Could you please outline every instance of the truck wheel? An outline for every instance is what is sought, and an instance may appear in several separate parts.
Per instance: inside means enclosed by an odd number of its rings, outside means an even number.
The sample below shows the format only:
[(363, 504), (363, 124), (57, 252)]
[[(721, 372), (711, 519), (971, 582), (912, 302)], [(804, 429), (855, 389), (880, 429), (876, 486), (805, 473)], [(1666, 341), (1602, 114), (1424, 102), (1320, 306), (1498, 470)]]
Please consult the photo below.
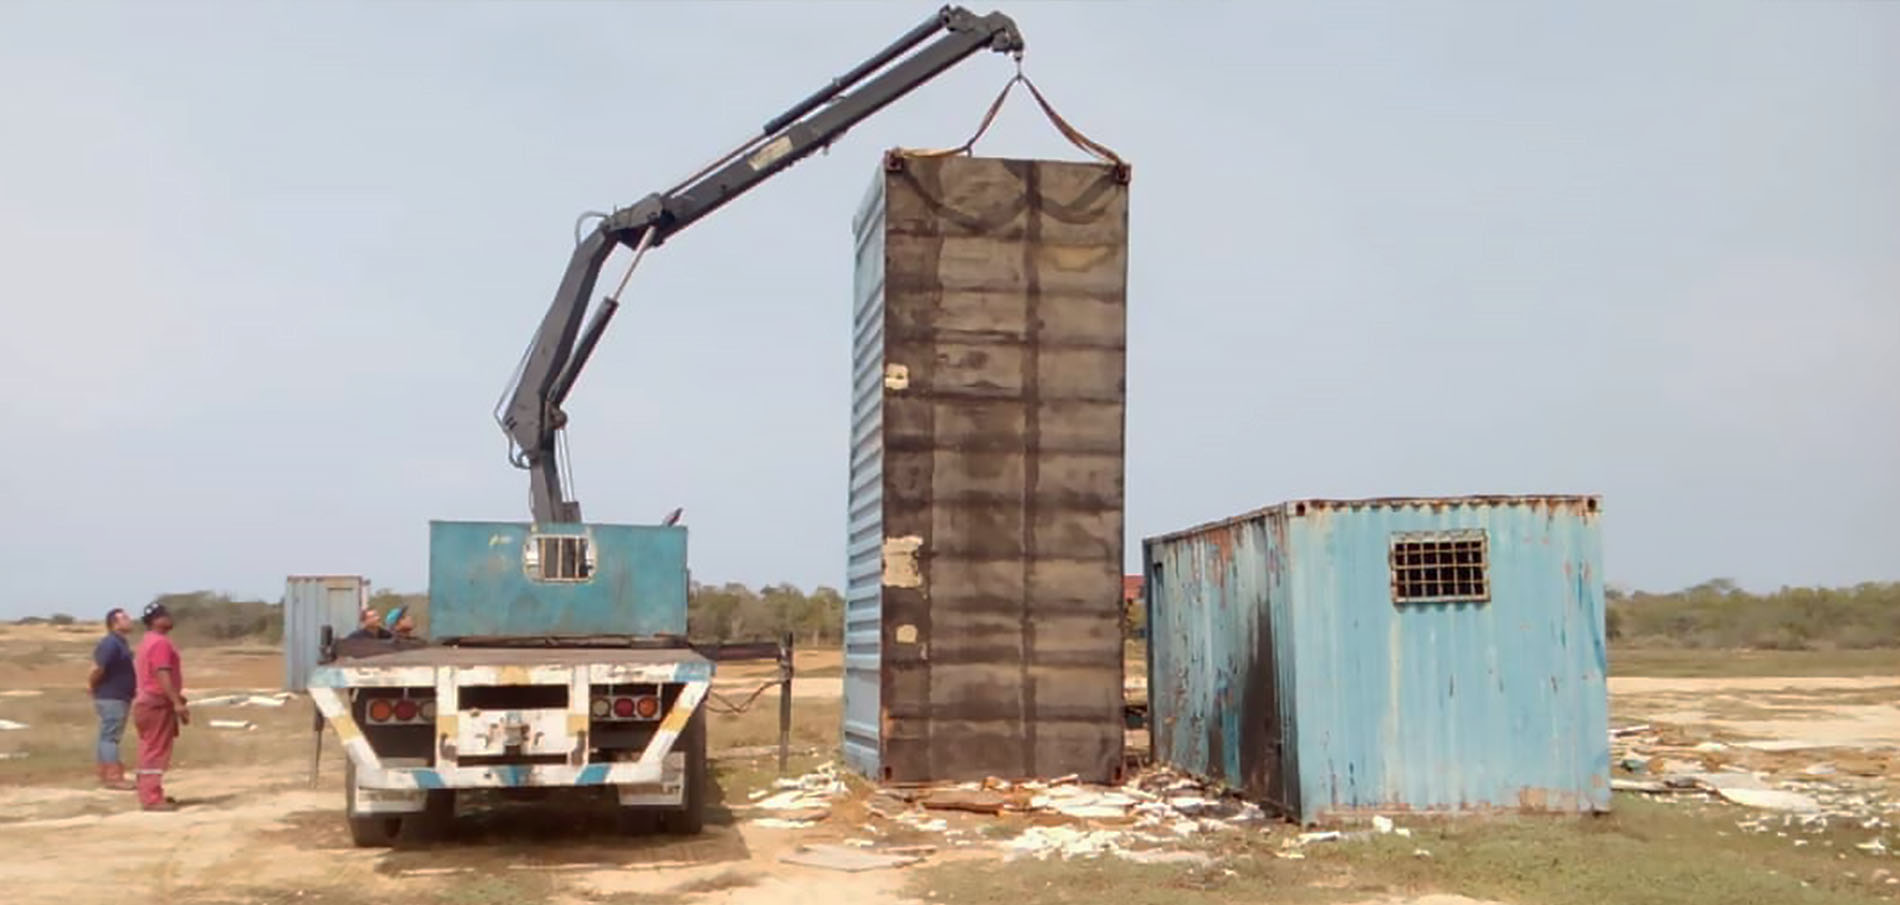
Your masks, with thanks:
[(452, 828), (454, 815), (454, 789), (434, 789), (425, 792), (425, 806), (422, 812), (410, 814), (402, 818), (398, 838), (405, 843), (428, 843), (447, 837)]
[(705, 807), (707, 794), (707, 745), (705, 713), (703, 707), (692, 716), (677, 742), (684, 755), (686, 778), (682, 805), (678, 808), (663, 811), (661, 820), (663, 831), (676, 835), (697, 835), (703, 832)]
[(404, 818), (379, 815), (358, 817), (355, 813), (356, 785), (354, 763), (346, 760), (345, 769), (346, 817), (351, 838), (354, 845), (362, 848), (390, 847), (395, 844), (403, 828)]

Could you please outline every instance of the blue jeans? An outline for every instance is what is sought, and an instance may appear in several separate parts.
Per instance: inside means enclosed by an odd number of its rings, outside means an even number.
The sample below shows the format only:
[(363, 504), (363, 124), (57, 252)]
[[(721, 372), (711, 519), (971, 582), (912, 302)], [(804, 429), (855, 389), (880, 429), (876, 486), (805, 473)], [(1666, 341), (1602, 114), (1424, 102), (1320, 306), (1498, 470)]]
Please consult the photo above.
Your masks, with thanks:
[(95, 698), (93, 703), (100, 722), (96, 750), (97, 762), (101, 764), (120, 764), (119, 744), (127, 721), (130, 702), (112, 699)]

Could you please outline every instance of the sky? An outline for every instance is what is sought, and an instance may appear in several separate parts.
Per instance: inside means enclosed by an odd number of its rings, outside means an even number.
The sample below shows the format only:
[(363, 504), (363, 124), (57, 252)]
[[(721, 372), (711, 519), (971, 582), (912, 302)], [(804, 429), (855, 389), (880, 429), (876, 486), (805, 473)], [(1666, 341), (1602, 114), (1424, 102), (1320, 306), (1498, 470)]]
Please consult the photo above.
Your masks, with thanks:
[[(1029, 46), (1024, 69), (1067, 119), (1132, 162), (1125, 514), (1131, 563), (1143, 538), (1295, 497), (1600, 492), (1607, 573), (1614, 584), (1665, 591), (1723, 575), (1753, 589), (1900, 579), (1900, 90), (1900, 3), (1066, 3), (1007, 0)], [(678, 180), (927, 17), (935, 5), (907, 3), (17, 3), (0, 7), (0, 439), (0, 617), (136, 605), (161, 592), (206, 589), (276, 600), (288, 573), (362, 573), (380, 588), (424, 589), (430, 519), (527, 520), (527, 485), (489, 414), (561, 277), (580, 212), (629, 204)], [(568, 407), (577, 492), (591, 521), (650, 522), (684, 506), (697, 581), (843, 583), (853, 215), (886, 147), (960, 144), (1014, 68), (1005, 56), (978, 54), (649, 255)], [(1082, 159), (1019, 92), (976, 151), (989, 156)]]

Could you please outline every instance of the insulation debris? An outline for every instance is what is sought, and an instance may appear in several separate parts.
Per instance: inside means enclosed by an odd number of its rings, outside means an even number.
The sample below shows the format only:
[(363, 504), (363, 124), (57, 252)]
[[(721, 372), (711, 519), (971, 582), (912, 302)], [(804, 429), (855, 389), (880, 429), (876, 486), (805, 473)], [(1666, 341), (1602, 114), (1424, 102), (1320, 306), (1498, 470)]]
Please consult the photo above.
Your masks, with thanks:
[(825, 763), (809, 774), (793, 778), (783, 778), (775, 781), (773, 790), (752, 793), (749, 807), (770, 813), (754, 820), (758, 825), (779, 828), (804, 828), (830, 816), (832, 800), (848, 792), (833, 763)]
[(208, 722), (209, 728), (240, 731), (250, 731), (256, 729), (256, 724), (250, 721), (240, 720), (227, 720), (213, 719)]
[(28, 724), (5, 719), (0, 719), (0, 731), (20, 731), (30, 728)]
[(290, 692), (273, 694), (229, 694), (197, 699), (191, 702), (194, 706), (206, 708), (215, 707), (255, 707), (282, 708), (293, 696)]

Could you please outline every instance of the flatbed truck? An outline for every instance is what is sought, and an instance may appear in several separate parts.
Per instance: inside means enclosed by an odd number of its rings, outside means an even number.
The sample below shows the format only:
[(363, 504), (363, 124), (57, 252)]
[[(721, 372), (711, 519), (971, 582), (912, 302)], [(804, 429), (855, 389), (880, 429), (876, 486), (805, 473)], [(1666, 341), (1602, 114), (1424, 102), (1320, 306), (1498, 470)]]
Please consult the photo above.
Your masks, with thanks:
[[(531, 522), (431, 522), (428, 638), (419, 644), (370, 639), (331, 639), (307, 685), (320, 717), (338, 734), (347, 757), (345, 791), (349, 829), (357, 845), (376, 846), (436, 834), (455, 813), (458, 795), (480, 789), (527, 797), (554, 788), (581, 788), (614, 795), (624, 828), (652, 825), (688, 835), (702, 830), (706, 800), (706, 701), (715, 665), (687, 644), (688, 579), (685, 532), (676, 510), (658, 525), (589, 523), (565, 490), (560, 442), (568, 417), (562, 406), (620, 304), (618, 296), (645, 253), (782, 170), (833, 143), (855, 124), (983, 49), (1021, 58), (1024, 41), (1009, 17), (945, 7), (884, 49), (813, 93), (680, 183), (610, 213), (583, 214), (567, 269), (495, 415), (509, 442), (510, 463), (530, 473)], [(620, 248), (632, 253), (619, 289), (590, 305), (602, 266)]]

